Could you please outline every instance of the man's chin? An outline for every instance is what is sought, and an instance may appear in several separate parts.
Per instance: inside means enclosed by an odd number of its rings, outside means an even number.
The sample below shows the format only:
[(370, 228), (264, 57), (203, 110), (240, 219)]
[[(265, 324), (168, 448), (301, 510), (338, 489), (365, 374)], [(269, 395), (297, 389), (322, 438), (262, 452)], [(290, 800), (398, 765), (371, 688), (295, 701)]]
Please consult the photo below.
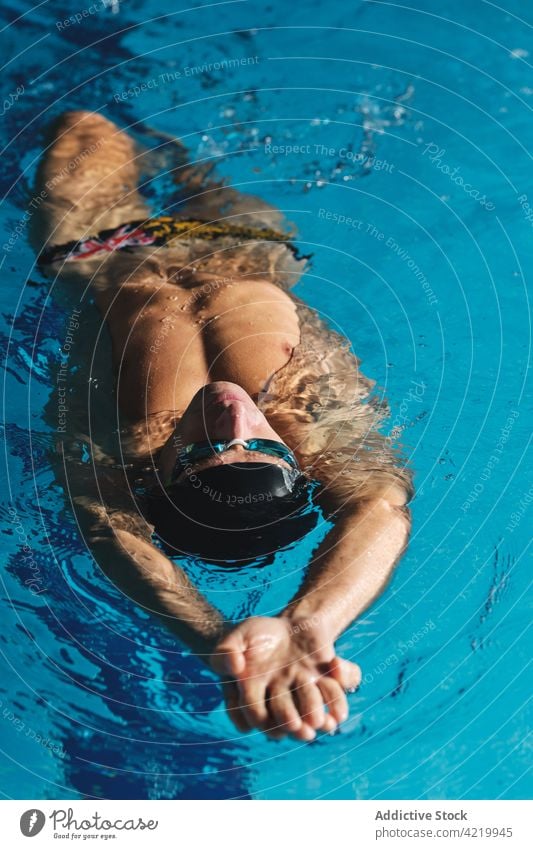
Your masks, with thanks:
[(246, 391), (238, 384), (226, 381), (218, 381), (205, 385), (201, 391), (210, 399), (231, 400), (236, 400), (246, 402), (252, 400)]

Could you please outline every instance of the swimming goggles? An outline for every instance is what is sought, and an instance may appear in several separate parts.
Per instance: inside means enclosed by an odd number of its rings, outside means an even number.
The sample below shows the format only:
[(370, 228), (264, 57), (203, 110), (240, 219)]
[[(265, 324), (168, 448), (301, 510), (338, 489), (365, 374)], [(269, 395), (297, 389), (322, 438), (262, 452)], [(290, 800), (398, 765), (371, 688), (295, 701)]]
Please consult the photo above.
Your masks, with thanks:
[(257, 452), (276, 457), (285, 461), (295, 470), (299, 469), (298, 463), (293, 452), (283, 443), (273, 440), (256, 438), (247, 440), (235, 439), (228, 441), (205, 441), (191, 444), (182, 449), (178, 454), (171, 478), (171, 482), (175, 482), (181, 473), (193, 464), (215, 454), (220, 454), (236, 445), (242, 446), (245, 450)]

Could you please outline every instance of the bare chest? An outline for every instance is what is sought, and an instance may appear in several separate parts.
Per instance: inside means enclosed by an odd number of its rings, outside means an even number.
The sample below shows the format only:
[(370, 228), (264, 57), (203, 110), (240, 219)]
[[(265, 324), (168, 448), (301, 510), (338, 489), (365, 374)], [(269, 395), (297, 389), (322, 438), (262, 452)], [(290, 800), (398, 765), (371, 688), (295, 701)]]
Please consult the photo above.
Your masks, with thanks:
[(119, 403), (124, 412), (134, 417), (169, 410), (183, 410), (197, 390), (208, 381), (227, 380), (238, 383), (253, 397), (265, 390), (272, 376), (288, 362), (300, 337), (299, 323), (295, 305), (289, 296), (275, 285), (258, 279), (236, 280), (215, 275), (204, 275), (199, 279), (178, 280), (170, 268), (165, 279), (143, 280), (141, 284), (132, 280), (117, 291), (100, 293), (98, 301), (111, 330)]

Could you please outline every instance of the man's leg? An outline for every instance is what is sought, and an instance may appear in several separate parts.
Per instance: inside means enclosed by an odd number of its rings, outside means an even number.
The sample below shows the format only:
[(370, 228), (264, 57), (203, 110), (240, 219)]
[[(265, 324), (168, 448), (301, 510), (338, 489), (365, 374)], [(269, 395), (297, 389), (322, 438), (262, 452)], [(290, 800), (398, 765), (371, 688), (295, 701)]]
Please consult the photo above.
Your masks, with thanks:
[(48, 244), (60, 244), (92, 235), (101, 230), (117, 226), (125, 222), (146, 217), (148, 210), (137, 190), (140, 153), (132, 139), (114, 124), (99, 114), (86, 111), (72, 111), (64, 114), (51, 126), (47, 140), (48, 145), (38, 168), (36, 184), (36, 196), (44, 198), (32, 220), (31, 239), (35, 249), (39, 251)]

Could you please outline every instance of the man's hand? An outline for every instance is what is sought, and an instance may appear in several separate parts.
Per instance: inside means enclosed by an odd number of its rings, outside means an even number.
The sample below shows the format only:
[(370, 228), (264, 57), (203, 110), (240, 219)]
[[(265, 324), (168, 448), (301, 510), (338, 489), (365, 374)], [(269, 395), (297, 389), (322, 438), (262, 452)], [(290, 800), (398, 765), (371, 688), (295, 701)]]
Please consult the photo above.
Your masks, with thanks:
[(331, 731), (348, 716), (348, 709), (345, 691), (359, 686), (361, 674), (358, 666), (335, 656), (333, 644), (326, 641), (319, 628), (296, 625), (283, 616), (278, 618), (256, 617), (248, 619), (225, 636), (216, 647), (210, 659), (212, 668), (225, 679), (224, 692), (230, 717), (238, 729), (242, 731), (258, 728), (274, 739), (279, 739), (290, 733), (297, 739), (308, 741), (314, 739), (318, 730)]

